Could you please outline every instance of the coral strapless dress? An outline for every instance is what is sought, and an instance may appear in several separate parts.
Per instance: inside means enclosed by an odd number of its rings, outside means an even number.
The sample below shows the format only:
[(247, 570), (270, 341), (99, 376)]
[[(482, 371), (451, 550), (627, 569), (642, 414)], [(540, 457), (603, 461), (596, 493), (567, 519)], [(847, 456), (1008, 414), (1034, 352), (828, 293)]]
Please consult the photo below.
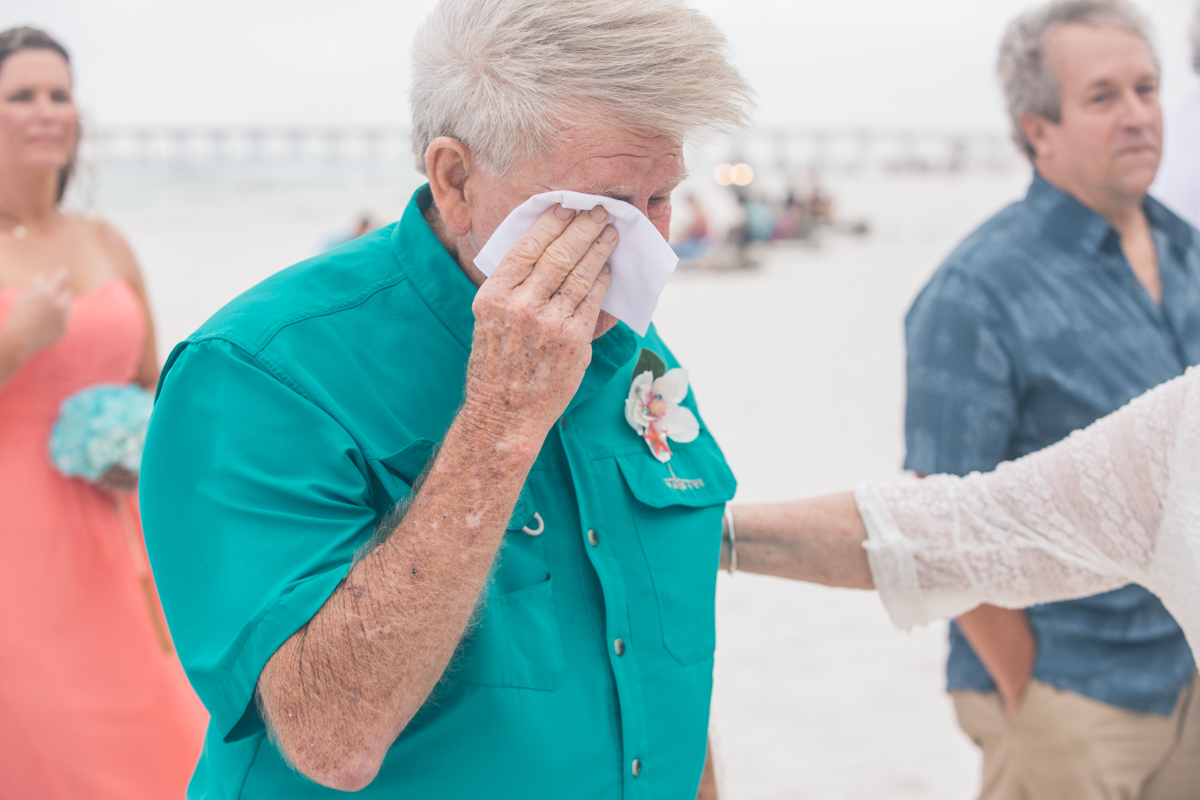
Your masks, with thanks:
[[(74, 301), (66, 335), (36, 355), (0, 390), (0, 798), (7, 800), (169, 800), (182, 797), (201, 750), (206, 716), (169, 645), (146, 573), (135, 500), (121, 502), (81, 480), (62, 477), (49, 462), (48, 441), (62, 399), (95, 383), (128, 383), (134, 381), (147, 329), (136, 296), (126, 281), (116, 279)], [(0, 289), (0, 324), (20, 292)]]

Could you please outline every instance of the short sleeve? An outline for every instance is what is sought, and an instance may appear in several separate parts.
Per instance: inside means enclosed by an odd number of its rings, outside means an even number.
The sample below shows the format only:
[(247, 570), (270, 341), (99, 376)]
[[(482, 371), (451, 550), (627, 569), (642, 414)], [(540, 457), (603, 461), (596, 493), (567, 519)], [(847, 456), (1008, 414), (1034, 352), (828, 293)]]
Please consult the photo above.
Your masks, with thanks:
[(336, 421), (239, 348), (220, 339), (188, 344), (172, 361), (162, 381), (144, 450), (140, 497), (147, 546), (169, 626), (185, 670), (223, 737), (228, 734), (245, 714), (262, 668), (281, 644), (314, 616), (348, 571), (355, 552), (371, 535), (376, 520), (366, 464), (354, 441)]
[(1012, 361), (1003, 344), (1003, 327), (997, 307), (985, 289), (969, 277), (951, 270), (937, 274), (915, 302), (906, 320), (907, 374), (905, 468), (924, 474), (947, 473), (963, 475), (976, 470), (990, 470), (1003, 460), (1017, 421), (1017, 402)]

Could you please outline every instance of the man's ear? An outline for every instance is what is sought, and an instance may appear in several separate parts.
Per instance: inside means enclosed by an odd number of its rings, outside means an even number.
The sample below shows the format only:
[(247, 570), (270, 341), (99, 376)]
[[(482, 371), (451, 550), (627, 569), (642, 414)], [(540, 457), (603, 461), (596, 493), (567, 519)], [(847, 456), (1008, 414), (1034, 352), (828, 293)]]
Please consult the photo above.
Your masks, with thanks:
[(1053, 141), (1049, 134), (1049, 129), (1054, 123), (1044, 117), (1034, 114), (1024, 114), (1020, 120), (1020, 128), (1024, 136), (1035, 152), (1034, 161), (1042, 160), (1053, 155), (1054, 147)]
[(433, 198), (441, 217), (454, 236), (464, 236), (471, 230), (470, 209), (466, 194), (466, 182), (472, 169), (472, 164), (469, 151), (463, 143), (450, 137), (442, 136), (433, 140), (427, 149), (425, 156), (426, 169)]

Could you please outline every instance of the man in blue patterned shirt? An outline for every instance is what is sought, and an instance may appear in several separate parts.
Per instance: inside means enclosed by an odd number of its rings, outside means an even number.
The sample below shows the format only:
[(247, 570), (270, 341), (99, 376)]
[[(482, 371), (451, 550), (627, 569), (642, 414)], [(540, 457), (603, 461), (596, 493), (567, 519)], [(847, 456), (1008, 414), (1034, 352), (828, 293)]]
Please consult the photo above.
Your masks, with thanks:
[[(951, 254), (916, 300), (908, 316), (907, 468), (923, 474), (981, 471), (1048, 446), (1200, 361), (1200, 234), (1146, 194), (1159, 163), (1162, 124), (1158, 98), (1159, 67), (1141, 17), (1121, 0), (1057, 0), (1014, 21), (1002, 42), (999, 69), (1016, 138), (1036, 170), (1027, 196), (990, 219)], [(1016, 611), (985, 606), (963, 615), (952, 628), (947, 678), (962, 728), (984, 751), (983, 799), (1191, 798), (1200, 795), (1200, 709), (1193, 657), (1178, 625), (1153, 595), (1133, 584), (1103, 595)]]

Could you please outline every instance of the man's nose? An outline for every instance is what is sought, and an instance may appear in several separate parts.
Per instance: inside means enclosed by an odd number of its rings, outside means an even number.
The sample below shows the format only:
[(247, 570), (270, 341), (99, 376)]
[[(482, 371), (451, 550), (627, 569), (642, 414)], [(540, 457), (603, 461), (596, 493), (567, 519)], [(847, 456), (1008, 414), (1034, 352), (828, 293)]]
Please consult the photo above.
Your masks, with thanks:
[(1141, 128), (1152, 125), (1160, 111), (1156, 95), (1142, 95), (1135, 89), (1130, 89), (1124, 93), (1124, 99), (1122, 105), (1122, 121), (1126, 127)]

